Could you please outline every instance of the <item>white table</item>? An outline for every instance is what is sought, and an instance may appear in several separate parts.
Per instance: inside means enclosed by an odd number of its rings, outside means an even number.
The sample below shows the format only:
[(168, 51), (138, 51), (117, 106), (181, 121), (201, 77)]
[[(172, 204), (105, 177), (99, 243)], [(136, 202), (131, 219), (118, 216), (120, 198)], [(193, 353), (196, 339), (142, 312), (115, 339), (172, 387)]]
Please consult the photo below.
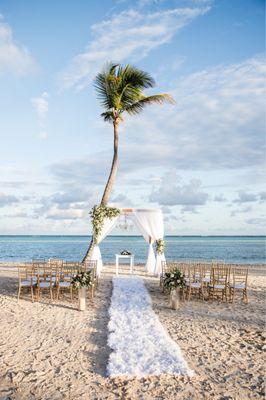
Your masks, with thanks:
[(132, 275), (134, 272), (134, 255), (125, 255), (117, 254), (115, 255), (116, 257), (116, 275), (118, 275), (119, 271), (118, 272), (119, 268), (119, 259), (130, 259), (130, 271)]

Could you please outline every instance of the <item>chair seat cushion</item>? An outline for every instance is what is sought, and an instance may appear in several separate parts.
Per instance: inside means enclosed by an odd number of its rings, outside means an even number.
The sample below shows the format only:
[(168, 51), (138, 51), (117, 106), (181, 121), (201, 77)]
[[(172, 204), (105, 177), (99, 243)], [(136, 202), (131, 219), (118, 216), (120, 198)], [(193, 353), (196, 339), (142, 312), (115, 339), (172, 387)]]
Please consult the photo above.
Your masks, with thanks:
[(225, 289), (225, 285), (221, 284), (216, 284), (212, 286), (216, 289)]
[(210, 278), (209, 277), (205, 277), (201, 280), (204, 282), (208, 282), (206, 283), (210, 282)]
[(50, 282), (45, 282), (47, 281), (43, 282), (40, 282), (39, 285), (40, 288), (49, 288), (50, 286)]
[(201, 283), (199, 282), (190, 282), (192, 283), (188, 282), (187, 281), (187, 286), (194, 288), (200, 288), (201, 287)]
[(59, 286), (62, 287), (70, 287), (71, 286), (71, 282), (67, 282), (69, 281), (65, 282), (59, 282)]
[(50, 281), (55, 282), (56, 282), (56, 277), (47, 277), (46, 280), (50, 282)]
[(31, 286), (31, 281), (29, 280), (24, 280), (26, 281), (21, 281), (21, 286)]
[(242, 283), (231, 284), (230, 286), (231, 288), (240, 289), (245, 289), (245, 283), (244, 282)]

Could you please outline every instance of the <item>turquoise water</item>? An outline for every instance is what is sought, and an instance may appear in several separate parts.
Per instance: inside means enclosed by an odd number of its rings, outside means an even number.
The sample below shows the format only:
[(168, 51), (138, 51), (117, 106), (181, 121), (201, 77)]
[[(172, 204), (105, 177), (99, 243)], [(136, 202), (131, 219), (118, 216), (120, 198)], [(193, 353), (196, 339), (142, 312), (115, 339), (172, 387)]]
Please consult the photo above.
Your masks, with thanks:
[[(166, 256), (168, 260), (198, 260), (202, 259), (207, 260), (217, 259), (235, 263), (247, 263), (252, 264), (265, 263), (266, 236), (206, 236), (202, 237), (188, 236), (166, 236)], [(27, 261), (33, 258), (51, 258), (56, 257), (68, 260), (81, 260), (85, 253), (90, 240), (90, 236), (0, 236), (0, 261)], [(102, 256), (104, 261), (109, 263), (114, 262), (114, 255), (125, 249), (135, 254), (136, 263), (145, 263), (148, 248), (143, 238), (139, 236), (110, 236), (101, 243)]]

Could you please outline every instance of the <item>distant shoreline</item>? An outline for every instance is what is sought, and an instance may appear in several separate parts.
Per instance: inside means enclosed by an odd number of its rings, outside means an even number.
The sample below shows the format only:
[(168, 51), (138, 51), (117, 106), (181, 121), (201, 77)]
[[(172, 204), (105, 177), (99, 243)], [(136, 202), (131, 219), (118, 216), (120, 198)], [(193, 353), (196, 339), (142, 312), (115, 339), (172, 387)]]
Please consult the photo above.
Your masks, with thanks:
[[(211, 238), (215, 237), (220, 238), (226, 237), (234, 238), (248, 238), (252, 237), (257, 238), (265, 238), (266, 240), (266, 235), (165, 235), (165, 237), (170, 237), (191, 238), (195, 237), (196, 238), (206, 238), (211, 237)], [(89, 238), (92, 236), (91, 235), (61, 234), (0, 234), (0, 238), (3, 237), (80, 237)], [(144, 237), (141, 235), (108, 235), (108, 237)]]

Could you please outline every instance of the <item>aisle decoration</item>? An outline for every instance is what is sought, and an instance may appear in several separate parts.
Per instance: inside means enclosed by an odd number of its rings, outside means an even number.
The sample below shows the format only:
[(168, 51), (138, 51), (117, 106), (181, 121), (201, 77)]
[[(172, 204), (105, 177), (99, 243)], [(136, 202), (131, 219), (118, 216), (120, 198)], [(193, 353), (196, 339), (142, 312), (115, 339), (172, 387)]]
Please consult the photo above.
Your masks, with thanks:
[(186, 287), (186, 283), (185, 278), (181, 271), (177, 268), (176, 268), (170, 272), (166, 272), (165, 275), (163, 284), (165, 289), (166, 289), (171, 292), (170, 293), (170, 304), (173, 309), (178, 309), (180, 304), (181, 293), (184, 289)]
[(171, 339), (167, 332), (162, 325), (158, 317), (153, 310), (151, 298), (146, 288), (143, 280), (139, 277), (113, 277), (113, 289), (110, 308), (109, 307), (110, 320), (108, 326), (109, 332), (108, 341), (108, 345), (112, 350), (107, 367), (108, 375), (112, 377), (119, 376), (135, 377), (139, 378), (152, 375), (170, 374), (194, 376), (193, 372), (188, 366), (177, 343)]
[(156, 241), (156, 250), (157, 254), (161, 255), (164, 254), (165, 248), (165, 241), (163, 239), (159, 239), (157, 240)]
[(71, 283), (73, 287), (73, 288), (78, 290), (79, 300), (79, 310), (81, 311), (85, 311), (86, 309), (86, 294), (88, 287), (91, 287), (93, 283), (92, 282), (91, 272), (90, 271), (84, 272), (85, 271), (80, 271), (72, 278)]
[[(124, 226), (124, 222), (122, 225), (118, 222), (120, 217), (126, 217), (126, 227), (131, 226), (131, 222), (139, 229), (145, 240), (149, 244), (147, 261), (145, 267), (147, 273), (158, 276), (161, 274), (162, 262), (165, 261), (164, 248), (165, 247), (163, 238), (164, 236), (164, 231), (163, 216), (160, 209), (136, 209), (126, 208), (120, 209), (103, 205), (97, 205), (99, 206), (94, 206), (90, 213), (93, 230), (93, 238), (94, 246), (89, 259), (97, 261), (97, 274), (99, 277), (103, 266), (100, 248), (99, 245), (118, 223), (118, 227)], [(154, 253), (153, 244), (157, 242), (156, 248), (157, 246), (156, 257)]]
[(120, 210), (114, 207), (110, 207), (103, 205), (95, 205), (90, 212), (91, 219), (93, 230), (93, 237), (95, 244), (99, 244), (98, 243), (99, 238), (102, 233), (104, 225), (105, 219), (112, 219), (120, 215)]

